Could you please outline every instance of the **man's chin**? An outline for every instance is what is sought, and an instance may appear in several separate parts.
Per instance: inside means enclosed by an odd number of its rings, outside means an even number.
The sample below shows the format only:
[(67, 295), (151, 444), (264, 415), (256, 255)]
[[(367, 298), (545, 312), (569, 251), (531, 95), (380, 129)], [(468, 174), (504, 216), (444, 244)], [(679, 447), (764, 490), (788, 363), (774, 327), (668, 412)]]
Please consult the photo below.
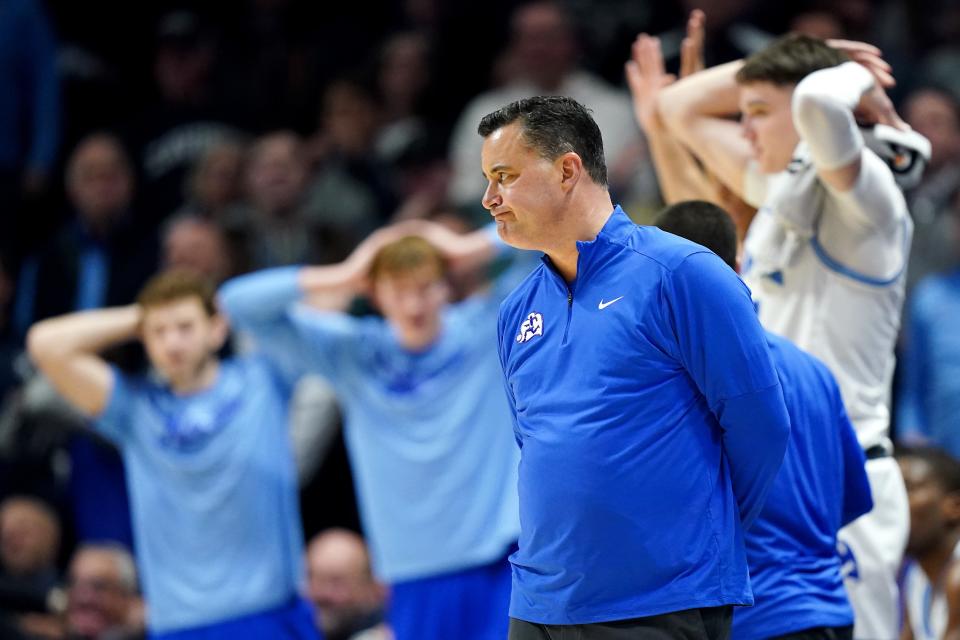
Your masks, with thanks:
[(497, 231), (500, 238), (504, 243), (514, 248), (521, 249), (533, 249), (516, 231), (514, 227), (508, 223), (497, 220)]

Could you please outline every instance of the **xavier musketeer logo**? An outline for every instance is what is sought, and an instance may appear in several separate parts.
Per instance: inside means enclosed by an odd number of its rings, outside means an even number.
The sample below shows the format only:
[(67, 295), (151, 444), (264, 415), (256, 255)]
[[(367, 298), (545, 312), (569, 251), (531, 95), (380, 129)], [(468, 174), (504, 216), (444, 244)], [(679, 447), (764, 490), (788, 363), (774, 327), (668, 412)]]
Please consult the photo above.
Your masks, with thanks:
[(616, 298), (606, 302), (602, 298), (600, 302), (597, 309), (602, 310), (622, 299), (625, 296), (620, 296)]
[(543, 335), (543, 319), (540, 313), (533, 312), (528, 315), (521, 325), (517, 336), (516, 337), (516, 342), (521, 343), (529, 341), (534, 337)]

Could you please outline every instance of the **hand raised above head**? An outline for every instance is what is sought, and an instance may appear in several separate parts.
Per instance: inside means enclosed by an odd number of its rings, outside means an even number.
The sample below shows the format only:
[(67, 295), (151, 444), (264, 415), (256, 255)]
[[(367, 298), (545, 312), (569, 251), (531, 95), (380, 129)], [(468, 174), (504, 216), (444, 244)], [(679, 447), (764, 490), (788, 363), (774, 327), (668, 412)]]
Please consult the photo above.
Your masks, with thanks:
[(635, 116), (640, 126), (646, 131), (662, 126), (657, 109), (657, 97), (661, 89), (673, 83), (676, 79), (675, 75), (666, 73), (663, 58), (660, 39), (644, 33), (638, 36), (632, 47), (632, 55), (625, 68), (629, 88), (632, 96)]

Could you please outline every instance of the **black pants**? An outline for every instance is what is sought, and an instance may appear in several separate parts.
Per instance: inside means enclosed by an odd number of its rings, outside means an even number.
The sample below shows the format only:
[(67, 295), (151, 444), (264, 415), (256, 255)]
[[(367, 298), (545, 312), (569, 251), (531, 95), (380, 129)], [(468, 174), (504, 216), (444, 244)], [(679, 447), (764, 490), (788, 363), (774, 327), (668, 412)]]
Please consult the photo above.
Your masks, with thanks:
[(509, 640), (729, 640), (732, 620), (732, 607), (721, 607), (685, 610), (661, 615), (611, 622), (576, 625), (545, 625), (532, 623), (510, 618)]
[(852, 640), (853, 636), (853, 626), (845, 627), (823, 627), (808, 629), (802, 631), (779, 636), (773, 640)]

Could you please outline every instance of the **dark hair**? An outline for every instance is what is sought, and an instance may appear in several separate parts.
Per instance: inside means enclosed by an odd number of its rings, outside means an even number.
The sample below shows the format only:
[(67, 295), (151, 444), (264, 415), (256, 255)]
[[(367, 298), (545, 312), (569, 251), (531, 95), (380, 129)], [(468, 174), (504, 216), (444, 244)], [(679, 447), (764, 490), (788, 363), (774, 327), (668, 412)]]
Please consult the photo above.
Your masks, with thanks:
[(579, 155), (587, 172), (596, 184), (607, 186), (607, 169), (605, 163), (601, 133), (589, 110), (573, 99), (561, 96), (539, 96), (515, 101), (483, 117), (478, 125), (478, 133), (485, 138), (497, 130), (518, 121), (521, 125), (522, 136), (525, 142), (547, 160), (553, 160), (565, 153), (573, 152)]
[(914, 458), (925, 462), (930, 468), (932, 477), (937, 484), (948, 493), (960, 492), (960, 462), (949, 453), (941, 448), (926, 445), (920, 446), (912, 446), (898, 445), (895, 454), (896, 459)]
[(741, 84), (755, 82), (769, 82), (778, 86), (795, 85), (808, 75), (818, 70), (839, 65), (848, 60), (847, 56), (840, 51), (829, 46), (823, 40), (800, 34), (789, 34), (778, 39), (760, 51), (748, 57), (736, 75), (736, 81)]
[(655, 225), (663, 230), (701, 245), (715, 253), (728, 265), (736, 271), (737, 239), (735, 224), (729, 214), (718, 206), (706, 201), (692, 200), (674, 204), (665, 208), (658, 214)]

